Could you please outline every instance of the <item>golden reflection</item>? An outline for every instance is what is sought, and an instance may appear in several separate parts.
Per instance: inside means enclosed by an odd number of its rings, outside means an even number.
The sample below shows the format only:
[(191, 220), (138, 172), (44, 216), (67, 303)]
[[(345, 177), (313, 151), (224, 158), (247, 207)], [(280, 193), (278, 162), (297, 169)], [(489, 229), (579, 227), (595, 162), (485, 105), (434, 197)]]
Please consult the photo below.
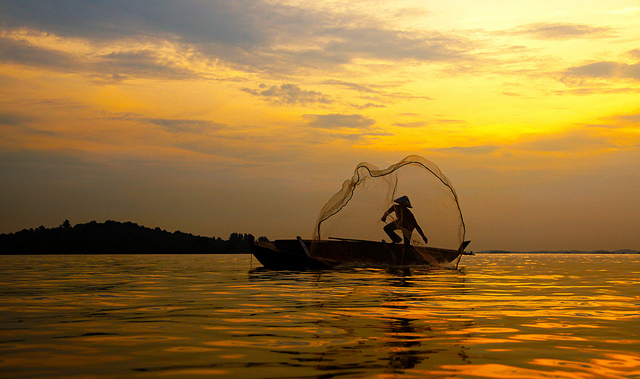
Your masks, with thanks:
[(478, 365), (472, 364), (470, 365), (445, 365), (441, 367), (443, 371), (433, 371), (428, 374), (441, 375), (446, 377), (453, 376), (463, 376), (471, 378), (484, 378), (507, 379), (536, 379), (540, 378), (549, 379), (553, 378), (556, 379), (576, 379), (583, 378), (585, 376), (563, 371), (545, 371), (523, 368), (500, 364), (488, 364)]
[(522, 335), (517, 335), (510, 337), (515, 340), (524, 341), (586, 341), (586, 338), (564, 335), (560, 335), (556, 334), (552, 335), (542, 334), (520, 334)]
[(161, 371), (155, 371), (152, 375), (161, 376), (180, 377), (197, 375), (195, 376), (205, 376), (209, 377), (212, 376), (216, 376), (220, 377), (229, 375), (231, 373), (227, 370), (216, 369), (210, 368), (184, 368), (180, 369)]
[(519, 329), (499, 327), (479, 327), (477, 328), (470, 328), (457, 331), (446, 331), (445, 334), (459, 334), (480, 333), (508, 333), (519, 332)]
[(584, 328), (602, 328), (601, 326), (590, 324), (565, 324), (561, 323), (543, 322), (539, 322), (534, 324), (522, 324), (522, 326), (529, 327), (548, 329), (563, 329)]
[(561, 367), (564, 369), (571, 369), (576, 371), (575, 377), (584, 377), (584, 375), (577, 375), (585, 372), (590, 373), (598, 377), (614, 378), (633, 377), (640, 375), (640, 356), (618, 353), (605, 353), (606, 359), (602, 358), (597, 358), (589, 360), (588, 362), (551, 359), (536, 359), (531, 362), (534, 364), (553, 367)]

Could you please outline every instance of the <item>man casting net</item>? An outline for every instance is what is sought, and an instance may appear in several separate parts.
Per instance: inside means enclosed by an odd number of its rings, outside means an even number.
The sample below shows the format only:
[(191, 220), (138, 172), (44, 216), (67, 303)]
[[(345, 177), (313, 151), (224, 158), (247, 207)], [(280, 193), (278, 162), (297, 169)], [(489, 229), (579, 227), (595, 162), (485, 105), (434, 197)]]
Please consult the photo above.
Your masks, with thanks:
[(412, 155), (385, 169), (380, 169), (370, 163), (362, 163), (357, 166), (351, 179), (344, 182), (340, 191), (334, 195), (322, 209), (317, 220), (314, 231), (314, 241), (330, 238), (357, 240), (385, 241), (395, 243), (402, 242), (416, 246), (428, 246), (451, 249), (457, 249), (464, 240), (466, 231), (456, 192), (450, 182), (435, 164), (420, 156)]

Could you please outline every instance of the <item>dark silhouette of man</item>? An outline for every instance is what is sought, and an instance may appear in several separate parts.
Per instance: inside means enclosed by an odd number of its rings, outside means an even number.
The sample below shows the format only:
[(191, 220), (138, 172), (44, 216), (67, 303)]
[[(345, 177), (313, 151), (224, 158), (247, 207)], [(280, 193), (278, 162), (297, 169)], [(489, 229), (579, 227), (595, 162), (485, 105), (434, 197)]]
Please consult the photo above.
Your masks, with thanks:
[(394, 231), (400, 229), (403, 235), (405, 245), (410, 245), (412, 232), (416, 229), (426, 244), (429, 241), (418, 224), (413, 214), (409, 208), (412, 208), (409, 198), (405, 195), (394, 200), (395, 203), (384, 213), (381, 220), (384, 222), (389, 214), (395, 212), (397, 219), (389, 223), (383, 228), (394, 243), (400, 243), (403, 239)]

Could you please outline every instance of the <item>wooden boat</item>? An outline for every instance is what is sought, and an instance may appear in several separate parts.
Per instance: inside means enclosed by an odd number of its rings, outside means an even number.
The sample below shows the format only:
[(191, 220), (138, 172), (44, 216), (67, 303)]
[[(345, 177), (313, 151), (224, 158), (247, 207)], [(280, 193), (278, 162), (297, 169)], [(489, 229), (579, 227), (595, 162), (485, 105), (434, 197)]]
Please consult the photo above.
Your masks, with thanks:
[(363, 240), (337, 239), (323, 240), (317, 241), (303, 240), (299, 237), (295, 239), (278, 240), (266, 242), (255, 242), (250, 245), (251, 252), (266, 269), (287, 270), (326, 269), (342, 265), (387, 266), (425, 265), (437, 266), (452, 262), (461, 255), (472, 255), (463, 251), (470, 241), (463, 242), (457, 250), (399, 244)]

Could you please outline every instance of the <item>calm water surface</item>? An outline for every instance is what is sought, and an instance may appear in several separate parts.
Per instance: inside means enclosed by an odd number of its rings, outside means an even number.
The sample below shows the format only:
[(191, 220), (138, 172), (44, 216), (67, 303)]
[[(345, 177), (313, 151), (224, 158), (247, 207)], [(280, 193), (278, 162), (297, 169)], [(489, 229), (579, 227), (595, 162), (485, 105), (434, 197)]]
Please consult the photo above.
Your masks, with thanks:
[(536, 255), (506, 254), (463, 257), (460, 269), (388, 269), (358, 268), (321, 272), (276, 272), (257, 269), (261, 265), (247, 255), (65, 256), (0, 256), (0, 377), (162, 377), (315, 378), (352, 377), (411, 378), (640, 378), (640, 255)]

